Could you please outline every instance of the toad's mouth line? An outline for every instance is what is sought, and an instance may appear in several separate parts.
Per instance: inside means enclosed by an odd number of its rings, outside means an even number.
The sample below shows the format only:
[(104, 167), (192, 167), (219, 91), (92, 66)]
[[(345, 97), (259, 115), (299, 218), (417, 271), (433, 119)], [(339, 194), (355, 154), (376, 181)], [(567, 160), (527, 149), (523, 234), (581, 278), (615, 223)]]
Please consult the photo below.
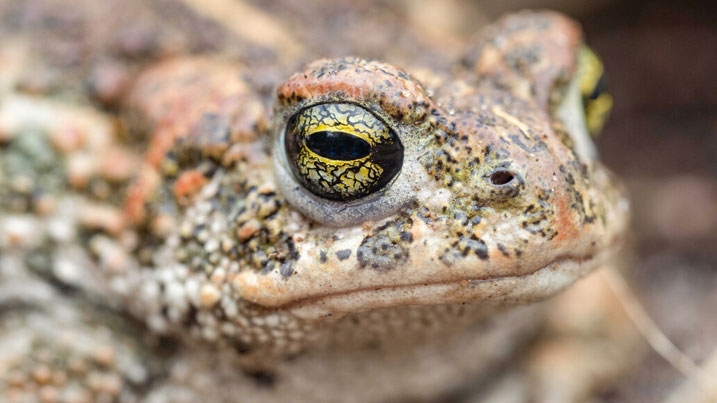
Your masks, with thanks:
[(316, 295), (292, 302), (282, 307), (303, 318), (318, 318), (330, 316), (341, 316), (367, 310), (405, 305), (427, 305), (482, 302), (488, 305), (514, 305), (525, 304), (547, 298), (562, 290), (591, 271), (604, 264), (607, 258), (614, 255), (616, 247), (612, 245), (596, 255), (590, 256), (576, 256), (564, 255), (531, 272), (518, 275), (459, 279), (448, 282), (424, 282), (409, 284), (369, 287)]

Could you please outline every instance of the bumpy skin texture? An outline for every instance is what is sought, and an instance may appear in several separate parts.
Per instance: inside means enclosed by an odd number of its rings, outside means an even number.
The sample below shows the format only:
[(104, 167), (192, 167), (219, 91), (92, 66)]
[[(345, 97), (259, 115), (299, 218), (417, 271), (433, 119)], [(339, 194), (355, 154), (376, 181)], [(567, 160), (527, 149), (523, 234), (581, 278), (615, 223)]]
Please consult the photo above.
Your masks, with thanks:
[[(220, 401), (239, 394), (251, 402), (289, 397), (314, 401), (395, 399), (434, 395), (479, 374), (512, 349), (499, 339), (518, 340), (537, 316), (530, 310), (492, 315), (507, 306), (532, 303), (554, 294), (611, 258), (622, 243), (627, 220), (627, 204), (610, 173), (591, 155), (574, 148), (577, 137), (553, 113), (575, 72), (580, 33), (574, 22), (553, 13), (525, 13), (507, 17), (489, 28), (451, 75), (434, 71), (424, 84), (397, 66), (354, 58), (315, 61), (277, 87), (273, 112), (237, 73), (239, 67), (208, 59), (178, 59), (155, 66), (138, 77), (125, 101), (126, 121), (136, 135), (150, 137), (142, 162), (110, 134), (103, 117), (81, 109), (66, 109), (17, 96), (2, 104), (2, 167), (10, 187), (3, 186), (0, 243), (5, 266), (25, 267), (44, 256), (33, 268), (7, 275), (3, 282), (44, 286), (20, 304), (33, 315), (13, 310), (1, 325), (24, 330), (31, 343), (8, 353), (10, 336), (2, 336), (1, 370), (15, 375), (0, 383), (8, 397), (48, 394), (127, 400), (140, 396), (170, 401), (208, 396)], [(283, 146), (287, 121), (298, 111), (322, 103), (353, 103), (372, 113), (398, 135), (404, 148), (404, 163), (396, 178), (383, 189), (351, 203), (324, 200), (300, 187), (289, 166)], [(190, 346), (186, 350), (141, 352), (136, 334), (145, 328)], [(72, 337), (59, 340), (32, 322), (36, 316), (100, 342), (95, 355)], [(50, 110), (37, 135), (29, 132), (30, 111)], [(93, 357), (97, 370), (67, 371), (73, 358)], [(63, 351), (64, 361), (24, 354), (36, 344), (46, 345), (47, 356)], [(130, 329), (118, 329), (112, 315), (133, 317), (138, 323)], [(87, 305), (113, 312), (105, 325)], [(170, 376), (157, 367), (168, 357), (174, 357)], [(42, 153), (52, 155), (53, 169), (37, 163)], [(95, 136), (72, 134), (71, 128), (85, 125)], [(26, 189), (27, 179), (42, 184), (43, 193)], [(34, 373), (45, 367), (65, 383)], [(152, 336), (140, 343), (152, 348), (158, 339)], [(70, 294), (47, 285), (45, 281), (72, 290)], [(232, 385), (221, 391), (212, 386), (223, 381)], [(85, 381), (88, 371), (104, 382)], [(394, 383), (380, 385), (389, 375)]]

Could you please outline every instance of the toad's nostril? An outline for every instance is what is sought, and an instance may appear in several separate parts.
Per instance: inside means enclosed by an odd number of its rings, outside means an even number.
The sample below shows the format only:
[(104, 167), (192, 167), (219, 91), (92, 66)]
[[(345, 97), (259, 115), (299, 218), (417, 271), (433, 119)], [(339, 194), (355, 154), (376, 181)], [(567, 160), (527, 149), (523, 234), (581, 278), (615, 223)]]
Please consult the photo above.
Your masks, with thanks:
[(501, 169), (502, 170), (497, 170), (492, 173), (489, 178), (492, 185), (497, 186), (502, 186), (507, 184), (511, 182), (516, 177), (512, 172), (507, 170)]

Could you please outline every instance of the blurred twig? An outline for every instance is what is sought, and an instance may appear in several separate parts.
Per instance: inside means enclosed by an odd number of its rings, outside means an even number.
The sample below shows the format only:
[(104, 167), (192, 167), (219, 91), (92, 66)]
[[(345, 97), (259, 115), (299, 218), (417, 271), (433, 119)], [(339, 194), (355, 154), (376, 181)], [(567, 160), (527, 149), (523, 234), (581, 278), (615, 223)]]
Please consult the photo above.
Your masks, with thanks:
[[(614, 268), (600, 271), (608, 283), (620, 300), (628, 315), (635, 324), (648, 343), (654, 350), (698, 387), (704, 394), (708, 402), (717, 402), (717, 396), (715, 396), (716, 381), (710, 379), (707, 373), (701, 368), (689, 357), (679, 350), (659, 328), (644, 309), (642, 305), (633, 293), (621, 274)], [(717, 361), (717, 351), (710, 360)], [(687, 400), (676, 400), (682, 403)]]
[(199, 14), (209, 18), (237, 35), (248, 42), (279, 50), (276, 54), (280, 57), (293, 58), (301, 54), (302, 49), (299, 43), (290, 34), (277, 19), (259, 9), (238, 0), (179, 0), (184, 4)]

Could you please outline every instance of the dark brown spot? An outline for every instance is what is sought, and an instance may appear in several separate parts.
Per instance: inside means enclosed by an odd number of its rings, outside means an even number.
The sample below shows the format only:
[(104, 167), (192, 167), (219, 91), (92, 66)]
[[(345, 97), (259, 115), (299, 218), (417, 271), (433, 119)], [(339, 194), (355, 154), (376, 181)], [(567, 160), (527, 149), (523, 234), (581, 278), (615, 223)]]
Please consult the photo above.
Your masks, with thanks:
[(345, 250), (340, 250), (336, 252), (336, 254), (337, 258), (341, 261), (345, 260), (349, 258), (351, 254), (351, 250), (349, 249), (343, 249)]
[(502, 243), (498, 243), (497, 246), (498, 249), (504, 256), (509, 257), (509, 254), (506, 248)]
[(276, 382), (276, 374), (263, 370), (258, 370), (252, 371), (248, 370), (244, 372), (246, 376), (250, 378), (255, 381), (257, 386), (262, 387), (272, 387)]
[(280, 269), (280, 273), (285, 279), (291, 276), (294, 272), (293, 265), (289, 262), (285, 262), (281, 264)]

